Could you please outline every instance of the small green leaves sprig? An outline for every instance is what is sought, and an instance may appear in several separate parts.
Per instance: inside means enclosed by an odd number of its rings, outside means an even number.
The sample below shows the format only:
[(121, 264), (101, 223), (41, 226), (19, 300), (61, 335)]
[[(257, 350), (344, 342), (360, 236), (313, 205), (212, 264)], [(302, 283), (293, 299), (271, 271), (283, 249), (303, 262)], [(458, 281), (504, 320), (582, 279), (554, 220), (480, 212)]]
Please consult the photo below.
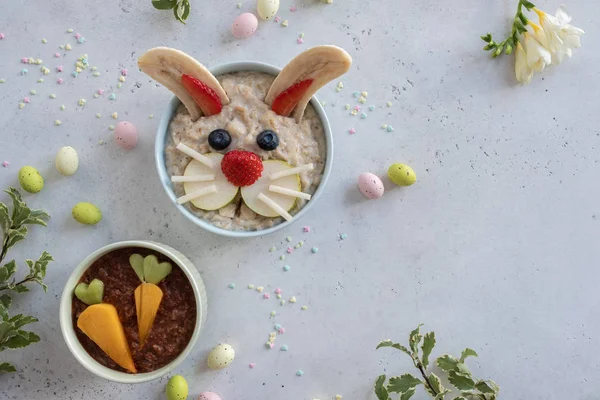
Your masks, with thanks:
[[(433, 400), (444, 400), (451, 390), (444, 387), (439, 377), (432, 372), (428, 371), (430, 355), (436, 343), (435, 333), (431, 332), (421, 335), (419, 326), (409, 334), (409, 347), (387, 340), (380, 342), (376, 349), (387, 347), (394, 348), (403, 352), (409, 356), (421, 374), (422, 380), (410, 374), (406, 374), (396, 377), (390, 377), (386, 384), (386, 375), (380, 375), (375, 382), (375, 393), (379, 400), (391, 400), (390, 393), (400, 393), (400, 400), (408, 400), (414, 395), (418, 386), (422, 385)], [(465, 364), (465, 360), (469, 357), (476, 357), (478, 353), (467, 347), (459, 358), (446, 354), (436, 359), (436, 365), (448, 374), (447, 379), (461, 393), (452, 400), (496, 400), (500, 387), (491, 380), (482, 380), (475, 378)]]
[[(0, 256), (0, 291), (12, 291), (21, 293), (29, 291), (28, 283), (33, 282), (37, 283), (47, 292), (47, 286), (43, 283), (48, 263), (54, 259), (45, 250), (37, 261), (27, 259), (26, 263), (29, 268), (29, 273), (20, 280), (16, 280), (15, 275), (17, 267), (14, 259), (2, 265), (9, 249), (19, 242), (25, 239), (28, 231), (27, 225), (40, 225), (45, 226), (49, 216), (46, 211), (28, 208), (18, 191), (12, 187), (5, 191), (12, 198), (12, 212), (5, 204), (0, 202), (0, 227), (2, 231), (2, 238)], [(40, 337), (32, 332), (22, 330), (22, 326), (39, 321), (35, 317), (18, 314), (11, 317), (8, 311), (12, 304), (12, 299), (8, 293), (0, 294), (0, 352), (9, 349), (21, 348), (40, 341)], [(16, 368), (8, 362), (0, 362), (0, 372), (15, 372)]]
[(496, 57), (502, 54), (503, 52), (508, 55), (512, 53), (519, 40), (519, 35), (527, 31), (526, 27), (528, 23), (528, 18), (523, 13), (522, 8), (525, 7), (529, 12), (536, 6), (528, 0), (519, 0), (517, 11), (513, 20), (513, 23), (510, 35), (500, 43), (495, 42), (492, 37), (491, 33), (481, 36), (481, 39), (488, 44), (483, 49), (486, 51), (491, 51), (492, 56)]
[(184, 24), (188, 17), (190, 13), (190, 5), (189, 0), (152, 0), (152, 4), (156, 9), (161, 10), (173, 10), (174, 15), (177, 20)]

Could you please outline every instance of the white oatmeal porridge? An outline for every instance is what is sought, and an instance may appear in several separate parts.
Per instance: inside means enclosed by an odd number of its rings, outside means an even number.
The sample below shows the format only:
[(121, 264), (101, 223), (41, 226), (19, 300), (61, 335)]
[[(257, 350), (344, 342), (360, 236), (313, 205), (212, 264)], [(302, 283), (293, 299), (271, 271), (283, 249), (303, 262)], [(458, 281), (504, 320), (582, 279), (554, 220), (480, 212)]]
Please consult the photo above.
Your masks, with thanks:
[[(313, 170), (300, 173), (301, 190), (306, 193), (314, 194), (321, 181), (326, 159), (326, 146), (323, 126), (319, 117), (311, 104), (307, 106), (302, 120), (299, 124), (292, 118), (276, 115), (264, 101), (266, 95), (275, 77), (261, 72), (236, 72), (216, 77), (232, 101), (223, 107), (219, 114), (199, 118), (195, 123), (184, 106), (180, 105), (169, 126), (170, 135), (165, 150), (165, 161), (169, 175), (183, 175), (186, 167), (192, 159), (175, 148), (181, 142), (202, 154), (217, 152), (208, 145), (208, 134), (217, 129), (226, 129), (231, 137), (231, 144), (224, 150), (218, 152), (224, 154), (232, 150), (244, 150), (254, 152), (263, 160), (275, 159), (284, 161), (295, 167), (311, 163), (315, 165)], [(234, 200), (226, 206), (214, 211), (205, 211), (197, 208), (188, 202), (185, 206), (193, 213), (220, 228), (239, 231), (252, 231), (265, 229), (283, 222), (281, 217), (271, 218), (258, 215), (246, 206), (239, 192)], [(268, 152), (257, 146), (257, 135), (265, 130), (271, 130), (277, 133), (280, 145), (274, 150)], [(299, 212), (308, 201), (297, 198), (296, 203), (289, 213), (293, 215)], [(185, 194), (182, 182), (174, 184), (176, 196), (181, 196)]]

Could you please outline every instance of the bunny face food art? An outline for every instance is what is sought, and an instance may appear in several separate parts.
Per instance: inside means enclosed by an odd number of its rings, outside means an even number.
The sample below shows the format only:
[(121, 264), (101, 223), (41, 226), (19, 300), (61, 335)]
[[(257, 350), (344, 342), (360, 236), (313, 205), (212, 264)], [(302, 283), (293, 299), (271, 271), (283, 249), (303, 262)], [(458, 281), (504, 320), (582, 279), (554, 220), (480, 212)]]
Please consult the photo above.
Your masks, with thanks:
[(255, 71), (241, 71), (214, 76), (202, 65), (186, 54), (174, 49), (162, 47), (149, 50), (139, 58), (138, 64), (141, 70), (171, 90), (182, 102), (169, 126), (169, 137), (165, 150), (165, 163), (174, 185), (178, 203), (183, 204), (196, 215), (221, 228), (232, 230), (261, 230), (291, 219), (310, 199), (320, 184), (326, 160), (326, 146), (323, 125), (317, 113), (309, 101), (319, 88), (348, 71), (352, 58), (343, 50), (334, 46), (318, 46), (303, 52), (291, 61), (277, 76)]

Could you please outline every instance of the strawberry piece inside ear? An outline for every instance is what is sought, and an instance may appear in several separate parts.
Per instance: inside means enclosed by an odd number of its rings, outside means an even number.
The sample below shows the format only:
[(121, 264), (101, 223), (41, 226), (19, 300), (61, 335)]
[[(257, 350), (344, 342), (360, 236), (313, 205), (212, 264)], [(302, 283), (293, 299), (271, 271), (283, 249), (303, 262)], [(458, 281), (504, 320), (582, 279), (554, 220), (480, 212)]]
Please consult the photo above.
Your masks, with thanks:
[(184, 74), (182, 77), (182, 84), (200, 108), (205, 116), (208, 116), (220, 113), (222, 109), (222, 103), (216, 92), (211, 88), (196, 78), (192, 76)]
[(297, 83), (280, 93), (274, 100), (272, 104), (272, 110), (276, 113), (283, 116), (289, 116), (300, 100), (304, 95), (312, 83), (313, 79), (309, 79)]

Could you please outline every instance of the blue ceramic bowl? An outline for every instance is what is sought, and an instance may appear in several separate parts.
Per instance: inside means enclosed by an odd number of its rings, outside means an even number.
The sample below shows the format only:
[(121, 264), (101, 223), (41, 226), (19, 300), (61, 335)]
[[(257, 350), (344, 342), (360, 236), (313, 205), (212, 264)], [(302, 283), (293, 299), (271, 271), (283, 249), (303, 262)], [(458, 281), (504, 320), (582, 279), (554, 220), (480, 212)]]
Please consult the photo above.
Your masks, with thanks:
[[(159, 124), (155, 145), (155, 159), (159, 177), (163, 187), (174, 206), (193, 223), (210, 232), (224, 236), (242, 238), (247, 238), (265, 235), (282, 229), (294, 223), (307, 213), (320, 197), (325, 187), (332, 169), (333, 157), (333, 138), (329, 122), (324, 109), (315, 96), (310, 100), (322, 122), (327, 146), (325, 166), (321, 182), (311, 199), (294, 217), (292, 221), (286, 221), (266, 229), (254, 231), (236, 231), (219, 228), (207, 221), (195, 215), (182, 205), (177, 205), (175, 191), (166, 167), (164, 150), (169, 137), (169, 124), (180, 104), (180, 100), (176, 96), (171, 100)], [(234, 62), (221, 65), (210, 69), (211, 73), (216, 76), (237, 71), (256, 71), (268, 73), (277, 76), (282, 69), (265, 63), (248, 61), (246, 62)]]

